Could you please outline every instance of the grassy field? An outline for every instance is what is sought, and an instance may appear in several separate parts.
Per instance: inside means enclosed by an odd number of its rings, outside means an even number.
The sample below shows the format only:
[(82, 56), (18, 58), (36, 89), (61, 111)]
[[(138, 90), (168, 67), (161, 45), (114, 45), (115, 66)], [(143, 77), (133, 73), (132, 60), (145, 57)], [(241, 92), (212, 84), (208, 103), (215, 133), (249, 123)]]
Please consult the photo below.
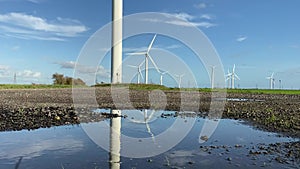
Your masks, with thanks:
[(33, 84), (35, 85), (29, 84), (0, 84), (0, 89), (40, 89), (61, 88), (72, 88), (72, 85), (54, 85), (38, 84)]
[[(136, 90), (158, 90), (173, 91), (177, 91), (181, 90), (182, 91), (190, 91), (211, 92), (219, 92), (217, 91), (230, 93), (261, 94), (300, 94), (300, 90), (286, 90), (272, 89), (274, 90), (266, 89), (213, 89), (213, 90), (209, 88), (180, 88), (182, 89), (176, 88), (170, 88), (168, 87), (155, 84), (112, 84), (114, 85), (108, 84), (98, 84), (94, 86), (91, 87), (112, 87), (110, 86), (117, 87), (129, 87), (129, 89)], [(0, 89), (35, 89), (66, 88), (71, 88), (74, 86), (70, 85), (55, 85), (37, 84), (31, 85), (33, 84), (26, 84), (22, 85), (16, 84), (0, 84)], [(75, 86), (78, 87), (83, 87), (81, 86)]]
[[(176, 88), (170, 88), (168, 87), (155, 84), (115, 84), (112, 86), (119, 87), (129, 87), (130, 89), (137, 90), (156, 90), (154, 89), (161, 90), (169, 90), (180, 91), (178, 90), (185, 91), (191, 91), (210, 92), (216, 92), (221, 91), (219, 92), (236, 93), (243, 93), (248, 94), (246, 93), (257, 94), (300, 94), (300, 90), (286, 90), (272, 89), (274, 90), (268, 89), (220, 89), (200, 88), (180, 88), (182, 89)], [(111, 87), (111, 84), (99, 84), (95, 86), (98, 87)]]

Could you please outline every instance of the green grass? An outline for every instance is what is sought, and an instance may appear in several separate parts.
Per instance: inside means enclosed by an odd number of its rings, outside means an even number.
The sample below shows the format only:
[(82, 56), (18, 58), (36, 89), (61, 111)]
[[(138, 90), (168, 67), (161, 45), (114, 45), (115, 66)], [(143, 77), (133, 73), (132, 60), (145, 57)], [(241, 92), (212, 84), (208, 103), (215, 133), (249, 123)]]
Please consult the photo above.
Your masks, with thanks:
[[(129, 87), (129, 89), (136, 90), (154, 90), (175, 91), (189, 91), (210, 92), (223, 92), (232, 93), (251, 94), (300, 94), (300, 90), (282, 90), (276, 89), (272, 90), (268, 89), (220, 89), (200, 88), (172, 88), (160, 85), (154, 84), (98, 84), (91, 87)], [(0, 84), (0, 89), (35, 89), (66, 88), (72, 88), (72, 85), (56, 85), (36, 84)], [(77, 87), (81, 87), (83, 86), (79, 86)]]
[(54, 85), (38, 84), (33, 85), (31, 84), (0, 84), (0, 89), (42, 89), (59, 88), (72, 88), (72, 85)]
[(227, 93), (240, 93), (257, 94), (300, 94), (300, 90), (287, 90), (271, 89), (273, 90), (269, 89), (227, 89)]
[(156, 90), (175, 91), (190, 91), (209, 92), (223, 92), (232, 93), (251, 94), (300, 94), (300, 90), (282, 90), (276, 89), (272, 90), (268, 89), (220, 89), (200, 88), (180, 88), (182, 89), (176, 88), (170, 88), (168, 87), (155, 84), (99, 84), (94, 86), (99, 87), (112, 87), (110, 86), (117, 87), (128, 87), (133, 90), (153, 90), (158, 89)]

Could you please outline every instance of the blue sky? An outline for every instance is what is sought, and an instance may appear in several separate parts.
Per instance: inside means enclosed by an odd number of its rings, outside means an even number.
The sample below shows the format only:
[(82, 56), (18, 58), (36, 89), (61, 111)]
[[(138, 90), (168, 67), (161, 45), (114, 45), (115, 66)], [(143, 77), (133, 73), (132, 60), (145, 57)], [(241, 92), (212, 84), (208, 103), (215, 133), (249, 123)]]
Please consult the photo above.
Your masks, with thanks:
[[(180, 17), (192, 23), (205, 33), (215, 47), (222, 61), (225, 73), (236, 64), (236, 72), (241, 79), (235, 82), (237, 87), (246, 88), (269, 88), (269, 81), (265, 78), (274, 72), (275, 88), (279, 88), (279, 80), (281, 80), (283, 88), (300, 89), (300, 32), (299, 12), (300, 0), (269, 0), (265, 1), (255, 0), (240, 1), (236, 0), (225, 0), (221, 1), (215, 0), (198, 1), (194, 0), (154, 0), (150, 1), (144, 0), (124, 0), (124, 15), (128, 15), (143, 12), (164, 12)], [(16, 72), (18, 83), (52, 83), (51, 75), (56, 72), (69, 76), (73, 75), (74, 64), (83, 46), (90, 36), (103, 26), (111, 21), (111, 1), (85, 0), (0, 0), (0, 83), (13, 83), (13, 77)], [(187, 57), (182, 56), (186, 49), (170, 39), (158, 36), (153, 46), (155, 48), (163, 48), (175, 53), (188, 63), (192, 61)], [(136, 36), (123, 42), (125, 52), (133, 52), (145, 49), (151, 40), (153, 35)], [(208, 75), (201, 64), (195, 65), (191, 64), (192, 70), (199, 66), (198, 72), (193, 73), (202, 75), (196, 78), (199, 87), (209, 87)], [(98, 80), (108, 82), (109, 78), (110, 64), (108, 55), (101, 65), (98, 76)], [(189, 80), (183, 77), (182, 86), (188, 86)], [(166, 78), (166, 82), (172, 87), (173, 80)], [(152, 77), (154, 83), (158, 83), (158, 77)], [(133, 83), (137, 79), (132, 79)]]

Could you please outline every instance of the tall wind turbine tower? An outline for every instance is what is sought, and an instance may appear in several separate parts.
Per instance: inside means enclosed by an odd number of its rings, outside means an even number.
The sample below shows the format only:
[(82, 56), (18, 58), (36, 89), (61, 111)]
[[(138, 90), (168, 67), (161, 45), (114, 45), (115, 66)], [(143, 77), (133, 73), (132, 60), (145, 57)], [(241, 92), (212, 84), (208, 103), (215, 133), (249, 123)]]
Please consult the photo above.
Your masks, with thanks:
[(181, 88), (181, 84), (182, 78), (185, 74), (181, 74), (183, 75), (174, 75), (179, 78), (178, 87), (179, 88)]
[(15, 72), (14, 74), (14, 84), (16, 84), (17, 83), (16, 74)]
[(112, 3), (112, 43), (111, 62), (111, 83), (122, 83), (122, 30), (123, 24), (122, 26), (123, 10), (123, 0), (113, 0)]
[(211, 89), (215, 88), (214, 87), (214, 71), (216, 66), (211, 66), (212, 71), (211, 74)]

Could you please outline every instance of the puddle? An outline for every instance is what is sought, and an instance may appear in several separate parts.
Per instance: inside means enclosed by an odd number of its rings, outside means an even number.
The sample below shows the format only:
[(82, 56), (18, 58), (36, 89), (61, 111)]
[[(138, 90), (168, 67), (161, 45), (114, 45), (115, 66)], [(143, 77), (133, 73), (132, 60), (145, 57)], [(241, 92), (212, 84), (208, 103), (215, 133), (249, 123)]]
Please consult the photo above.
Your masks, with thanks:
[[(71, 168), (256, 168), (260, 167), (269, 168), (297, 168), (295, 163), (282, 164), (275, 161), (274, 155), (250, 156), (249, 152), (253, 147), (257, 147), (261, 144), (267, 145), (271, 143), (297, 141), (299, 140), (285, 137), (278, 137), (278, 134), (257, 130), (250, 126), (246, 125), (240, 121), (224, 119), (220, 120), (219, 124), (215, 131), (208, 141), (202, 144), (199, 143), (199, 134), (203, 126), (205, 119), (188, 117), (184, 118), (171, 116), (167, 118), (162, 118), (160, 114), (176, 114), (172, 112), (161, 111), (153, 113), (148, 109), (145, 116), (145, 110), (138, 114), (131, 111), (121, 111), (128, 116), (121, 119), (122, 126), (121, 133), (127, 136), (138, 138), (149, 138), (159, 135), (169, 128), (180, 118), (185, 122), (195, 121), (190, 131), (184, 139), (168, 151), (153, 157), (141, 158), (134, 158), (120, 157), (121, 163), (109, 164), (110, 154), (91, 140), (83, 130), (82, 125), (110, 124), (110, 119), (100, 122), (80, 125), (55, 127), (30, 131), (25, 130), (12, 132), (0, 132), (0, 169), (14, 168), (19, 161), (19, 168), (33, 169), (36, 168), (62, 168), (66, 169)], [(144, 119), (151, 115), (146, 124)], [(121, 139), (120, 145), (124, 144)]]

